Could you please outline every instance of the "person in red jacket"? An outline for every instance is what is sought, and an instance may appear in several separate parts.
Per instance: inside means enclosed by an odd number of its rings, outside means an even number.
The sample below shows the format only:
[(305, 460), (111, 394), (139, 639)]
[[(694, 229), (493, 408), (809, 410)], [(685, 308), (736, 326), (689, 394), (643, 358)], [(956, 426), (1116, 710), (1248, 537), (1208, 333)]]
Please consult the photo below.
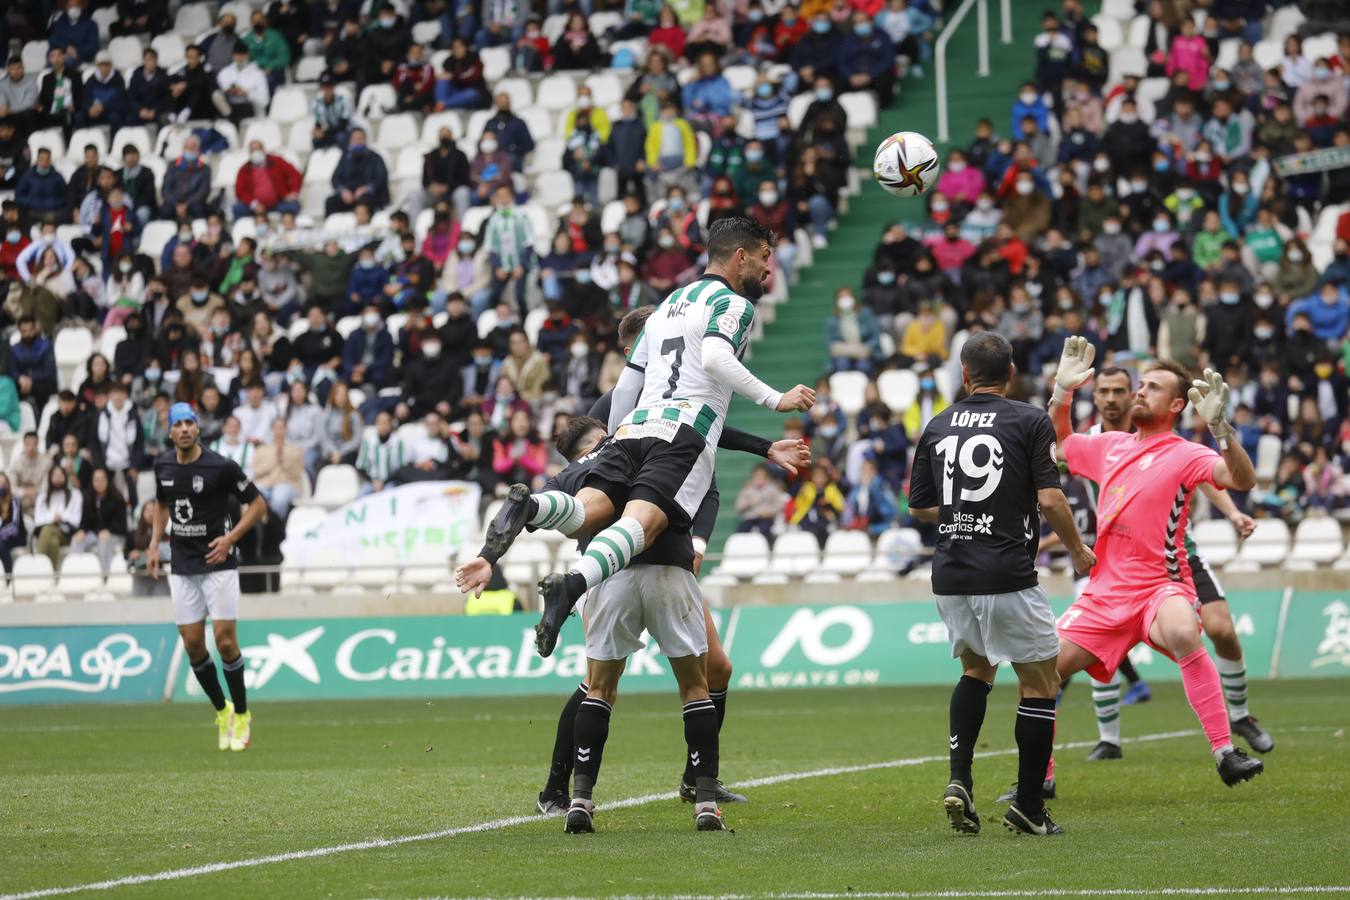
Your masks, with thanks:
[(21, 280), (17, 269), (17, 260), (20, 253), (28, 247), (31, 242), (28, 235), (24, 233), (17, 221), (8, 220), (3, 223), (5, 230), (0, 237), (0, 281), (11, 282)]
[(424, 58), (424, 50), (421, 45), (414, 43), (408, 49), (406, 60), (397, 67), (392, 79), (392, 84), (396, 92), (400, 110), (427, 113), (436, 102), (434, 92), (436, 79), (433, 68)]
[(266, 153), (260, 141), (254, 140), (249, 143), (250, 159), (239, 170), (236, 176), (234, 214), (235, 219), (274, 212), (298, 214), (300, 210), (299, 195), (302, 184), (302, 177), (295, 167), (282, 157)]

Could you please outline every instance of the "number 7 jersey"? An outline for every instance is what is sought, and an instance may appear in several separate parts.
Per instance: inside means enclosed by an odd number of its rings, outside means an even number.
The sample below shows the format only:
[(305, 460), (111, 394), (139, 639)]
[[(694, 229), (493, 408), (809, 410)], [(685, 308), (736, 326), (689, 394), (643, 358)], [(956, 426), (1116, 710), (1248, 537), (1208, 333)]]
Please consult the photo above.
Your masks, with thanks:
[(1041, 534), (1037, 490), (1060, 487), (1053, 426), (1045, 412), (1029, 404), (988, 393), (976, 393), (948, 408), (928, 422), (917, 447), (910, 478), (909, 501), (911, 508), (939, 508), (938, 536), (932, 570), (933, 593), (943, 595), (980, 595), (1010, 593), (1035, 586), (1038, 582), (1034, 561)]
[(703, 367), (703, 340), (727, 340), (739, 360), (748, 344), (755, 313), (754, 305), (731, 289), (723, 278), (708, 275), (671, 293), (647, 321), (629, 356), (629, 364), (644, 371), (644, 385), (635, 408), (623, 421), (616, 432), (617, 438), (638, 437), (664, 428), (672, 435), (681, 423), (689, 425), (711, 445), (715, 445), (722, 431), (733, 391), (708, 376)]

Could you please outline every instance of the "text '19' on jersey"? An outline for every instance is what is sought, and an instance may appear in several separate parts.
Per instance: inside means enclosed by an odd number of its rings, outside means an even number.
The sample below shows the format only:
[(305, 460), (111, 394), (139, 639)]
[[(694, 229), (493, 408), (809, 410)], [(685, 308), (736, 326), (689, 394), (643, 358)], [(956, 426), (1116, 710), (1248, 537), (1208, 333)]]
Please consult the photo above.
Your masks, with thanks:
[(976, 393), (943, 411), (929, 422), (918, 444), (912, 470), (909, 500), (911, 508), (939, 508), (938, 538), (932, 568), (933, 592), (942, 595), (976, 595), (1012, 593), (1038, 584), (1034, 560), (1040, 537), (1037, 490), (1061, 486), (1055, 455), (1055, 431), (1046, 413), (1035, 406), (988, 393)]
[(237, 463), (203, 447), (197, 460), (180, 464), (172, 448), (160, 454), (154, 464), (157, 501), (167, 510), (172, 551), (171, 568), (175, 575), (188, 575), (238, 568), (238, 550), (234, 547), (224, 562), (214, 565), (205, 562), (211, 542), (234, 528), (231, 500), (236, 498), (240, 505), (249, 503), (260, 494)]

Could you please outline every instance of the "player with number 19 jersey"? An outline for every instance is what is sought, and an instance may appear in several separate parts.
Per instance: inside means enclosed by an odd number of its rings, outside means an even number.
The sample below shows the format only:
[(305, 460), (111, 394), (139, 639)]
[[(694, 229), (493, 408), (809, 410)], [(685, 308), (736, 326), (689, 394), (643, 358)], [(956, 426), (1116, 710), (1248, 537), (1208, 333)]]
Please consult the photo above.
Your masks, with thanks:
[(629, 357), (629, 365), (645, 372), (645, 383), (635, 408), (613, 428), (619, 440), (651, 431), (662, 431), (668, 440), (682, 423), (695, 429), (710, 447), (715, 447), (724, 425), (733, 391), (731, 387), (716, 382), (704, 371), (702, 345), (705, 338), (728, 341), (738, 359), (744, 355), (755, 314), (754, 305), (731, 289), (725, 280), (717, 276), (706, 276), (670, 294), (649, 318)]
[(931, 419), (917, 446), (911, 475), (910, 506), (914, 508), (939, 508), (938, 540), (931, 580), (935, 595), (982, 595), (1010, 593), (1034, 587), (1038, 582), (1034, 561), (1039, 539), (1038, 489), (1060, 487), (1055, 451), (1055, 431), (1046, 413), (1030, 404), (987, 393), (975, 393)]

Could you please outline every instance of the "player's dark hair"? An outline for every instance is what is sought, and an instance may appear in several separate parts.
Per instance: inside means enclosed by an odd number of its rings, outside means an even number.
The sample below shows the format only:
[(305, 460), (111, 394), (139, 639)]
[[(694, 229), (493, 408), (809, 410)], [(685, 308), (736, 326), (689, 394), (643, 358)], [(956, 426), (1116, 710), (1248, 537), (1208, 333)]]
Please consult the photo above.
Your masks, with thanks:
[(618, 327), (618, 338), (621, 346), (631, 347), (633, 343), (642, 332), (646, 322), (656, 308), (652, 306), (643, 306), (632, 310), (623, 317)]
[(1126, 377), (1127, 383), (1132, 389), (1133, 385), (1133, 375), (1129, 370), (1116, 366), (1106, 366), (1097, 371), (1097, 380), (1106, 377), (1113, 377), (1122, 375)]
[(1174, 375), (1176, 380), (1175, 395), (1177, 399), (1187, 400), (1188, 391), (1191, 385), (1192, 373), (1184, 366), (1174, 360), (1157, 360), (1145, 368), (1144, 372), (1165, 371)]
[(598, 430), (604, 433), (608, 432), (606, 424), (594, 418), (586, 416), (574, 416), (567, 425), (555, 438), (555, 446), (559, 453), (570, 462), (582, 455), (579, 451), (582, 441), (594, 431)]
[(714, 264), (726, 261), (739, 249), (744, 249), (748, 253), (757, 253), (762, 244), (774, 245), (776, 241), (772, 233), (757, 221), (744, 217), (730, 217), (716, 221), (710, 228), (706, 246), (709, 262)]
[(986, 331), (971, 335), (963, 344), (960, 356), (961, 363), (967, 370), (972, 387), (991, 387), (1006, 384), (1009, 378), (1009, 371), (1013, 361), (1013, 349), (1009, 341), (998, 333)]

